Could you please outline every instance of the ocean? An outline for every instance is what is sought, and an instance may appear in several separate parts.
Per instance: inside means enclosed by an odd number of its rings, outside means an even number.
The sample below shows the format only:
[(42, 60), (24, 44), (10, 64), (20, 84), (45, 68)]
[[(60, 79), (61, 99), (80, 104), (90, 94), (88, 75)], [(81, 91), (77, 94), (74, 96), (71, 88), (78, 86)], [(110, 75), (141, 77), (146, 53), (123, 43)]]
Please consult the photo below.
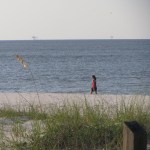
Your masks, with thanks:
[[(117, 40), (112, 40), (41, 40), (19, 41), (0, 41), (0, 92), (37, 92), (72, 93), (89, 93), (90, 91), (92, 79), (91, 76), (96, 75), (97, 79), (97, 83), (98, 93), (107, 94), (137, 94), (150, 95), (150, 40)], [(16, 55), (20, 55), (24, 57), (25, 61), (29, 64), (29, 69), (24, 69), (20, 63), (16, 59)]]

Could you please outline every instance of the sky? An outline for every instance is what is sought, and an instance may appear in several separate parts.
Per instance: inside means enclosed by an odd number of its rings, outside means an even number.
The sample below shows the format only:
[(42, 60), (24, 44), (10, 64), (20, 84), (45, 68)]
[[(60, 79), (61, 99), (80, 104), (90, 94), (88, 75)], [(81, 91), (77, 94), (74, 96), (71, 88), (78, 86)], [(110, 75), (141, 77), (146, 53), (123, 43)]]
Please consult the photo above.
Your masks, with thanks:
[(112, 38), (117, 39), (150, 39), (150, 0), (0, 0), (0, 40), (29, 40), (33, 38), (31, 37), (36, 35), (37, 39), (108, 39)]

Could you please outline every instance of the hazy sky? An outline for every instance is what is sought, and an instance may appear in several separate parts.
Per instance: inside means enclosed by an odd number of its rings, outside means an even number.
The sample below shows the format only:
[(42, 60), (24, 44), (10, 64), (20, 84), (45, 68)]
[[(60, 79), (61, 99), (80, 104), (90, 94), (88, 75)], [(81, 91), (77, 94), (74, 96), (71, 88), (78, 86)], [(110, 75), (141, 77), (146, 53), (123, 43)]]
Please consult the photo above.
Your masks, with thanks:
[(13, 39), (11, 40), (20, 39), (32, 39), (32, 36), (36, 36), (40, 39), (106, 39), (111, 37), (118, 38), (146, 38), (150, 39), (150, 0), (0, 0), (0, 40), (4, 40)]

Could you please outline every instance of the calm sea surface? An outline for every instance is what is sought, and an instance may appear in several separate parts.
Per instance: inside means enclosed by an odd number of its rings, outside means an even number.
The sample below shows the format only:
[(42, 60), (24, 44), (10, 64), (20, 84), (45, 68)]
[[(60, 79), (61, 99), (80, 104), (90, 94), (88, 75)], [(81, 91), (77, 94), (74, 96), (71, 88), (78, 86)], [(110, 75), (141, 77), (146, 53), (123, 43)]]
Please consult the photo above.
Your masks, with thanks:
[[(95, 74), (97, 78), (98, 93), (123, 94), (145, 94), (150, 95), (150, 40), (60, 40), (46, 41), (34, 40), (32, 41), (0, 41), (0, 92), (34, 92), (38, 89), (38, 92), (59, 92), (86, 93), (90, 91), (91, 81), (91, 75)], [(30, 71), (23, 69), (20, 63), (16, 61), (15, 54), (22, 55), (29, 64), (30, 69), (34, 77), (34, 80), (32, 76)], [(37, 84), (35, 89), (34, 81)]]

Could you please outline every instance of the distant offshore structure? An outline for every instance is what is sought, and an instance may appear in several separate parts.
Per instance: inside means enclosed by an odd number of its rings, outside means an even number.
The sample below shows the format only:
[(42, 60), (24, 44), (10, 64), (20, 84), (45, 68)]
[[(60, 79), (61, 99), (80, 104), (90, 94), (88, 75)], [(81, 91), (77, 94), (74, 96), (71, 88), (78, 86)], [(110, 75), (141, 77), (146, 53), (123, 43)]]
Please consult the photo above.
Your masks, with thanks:
[(114, 39), (114, 36), (112, 35), (111, 34), (110, 39)]
[(39, 38), (35, 36), (32, 36), (33, 41), (34, 40), (37, 40)]

